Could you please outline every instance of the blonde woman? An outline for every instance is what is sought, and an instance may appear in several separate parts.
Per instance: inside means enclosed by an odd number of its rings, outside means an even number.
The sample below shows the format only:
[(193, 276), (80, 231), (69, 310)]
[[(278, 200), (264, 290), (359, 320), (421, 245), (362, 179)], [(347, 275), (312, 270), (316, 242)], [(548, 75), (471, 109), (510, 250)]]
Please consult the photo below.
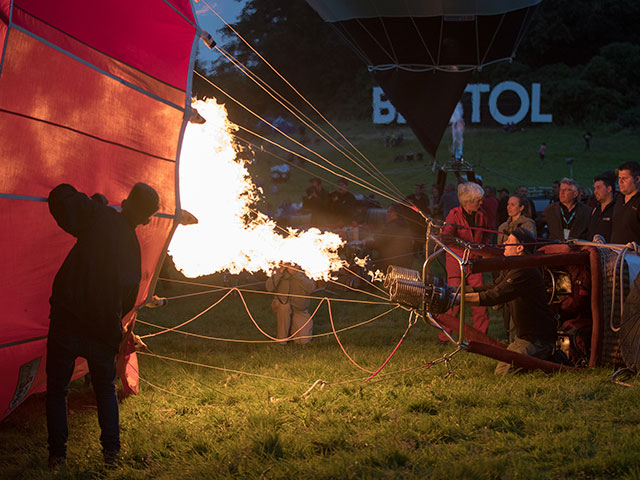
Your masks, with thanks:
[[(484, 194), (483, 187), (471, 181), (458, 185), (458, 199), (461, 205), (451, 209), (446, 218), (445, 225), (442, 231), (443, 237), (456, 237), (470, 243), (490, 243), (490, 235), (486, 213), (481, 207)], [(489, 318), (486, 307), (474, 306), (472, 310), (473, 327), (486, 334), (489, 324)], [(451, 255), (446, 255), (447, 283), (452, 286), (460, 286), (460, 268), (458, 263)], [(483, 286), (483, 273), (476, 273), (467, 276), (467, 285), (475, 287)], [(453, 324), (458, 321), (459, 306), (442, 315), (444, 321)], [(451, 244), (450, 247), (458, 256), (462, 256), (463, 250)], [(443, 342), (447, 340), (443, 333), (439, 333), (439, 340)]]

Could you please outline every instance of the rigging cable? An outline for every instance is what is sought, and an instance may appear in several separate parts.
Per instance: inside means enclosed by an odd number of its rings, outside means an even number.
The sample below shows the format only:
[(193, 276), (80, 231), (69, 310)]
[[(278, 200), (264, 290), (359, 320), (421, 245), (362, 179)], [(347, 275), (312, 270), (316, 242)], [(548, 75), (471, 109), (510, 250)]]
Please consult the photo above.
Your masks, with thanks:
[(194, 71), (197, 75), (257, 118), (269, 125), (290, 141), (303, 148), (338, 170), (345, 173), (338, 173), (323, 165), (307, 157), (287, 148), (268, 138), (238, 124), (237, 127), (251, 134), (280, 148), (285, 151), (296, 155), (304, 159), (312, 164), (329, 172), (341, 178), (351, 181), (357, 185), (390, 200), (411, 208), (409, 204), (404, 201), (400, 201), (395, 197), (388, 193), (380, 190), (369, 182), (327, 159), (320, 154), (310, 149), (265, 119), (215, 84), (209, 79), (198, 72)]
[(202, 1), (225, 25), (231, 31), (256, 55), (290, 88), (325, 122), (352, 148), (368, 163), (377, 171), (379, 171), (375, 165), (358, 149), (309, 101), (282, 75), (256, 50), (253, 47), (242, 35), (229, 24), (208, 4), (206, 0)]
[[(171, 330), (174, 333), (178, 333), (186, 336), (190, 336), (206, 340), (234, 343), (265, 344), (278, 343), (270, 340), (257, 340), (235, 339), (216, 337), (184, 331), (175, 328)], [(339, 333), (360, 327), (371, 323), (401, 307), (397, 305), (388, 310), (367, 320), (336, 330)], [(165, 329), (166, 327), (138, 319), (135, 321), (157, 329)], [(320, 338), (333, 335), (333, 332), (323, 332), (325, 333), (314, 334), (308, 337), (311, 338)]]
[(346, 149), (336, 140), (290, 102), (242, 63), (221, 47), (217, 46), (218, 51), (242, 72), (259, 86), (276, 101), (316, 134), (366, 173), (375, 179), (385, 188), (389, 188), (401, 197), (403, 196), (401, 192), (376, 166), (375, 171), (371, 171), (359, 161)]

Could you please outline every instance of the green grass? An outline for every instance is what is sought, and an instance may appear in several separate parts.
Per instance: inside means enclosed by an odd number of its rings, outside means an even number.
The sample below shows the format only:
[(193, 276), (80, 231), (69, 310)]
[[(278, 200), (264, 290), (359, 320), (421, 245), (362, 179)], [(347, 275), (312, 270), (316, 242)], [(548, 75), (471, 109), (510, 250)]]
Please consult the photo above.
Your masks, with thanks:
[[(627, 387), (611, 383), (611, 368), (599, 368), (553, 375), (537, 373), (499, 378), (493, 375), (494, 360), (462, 351), (452, 358), (453, 376), (441, 364), (425, 369), (424, 364), (454, 350), (452, 346), (435, 345), (436, 331), (420, 323), (412, 327), (400, 348), (380, 375), (371, 381), (346, 358), (332, 335), (318, 337), (306, 346), (222, 342), (169, 333), (145, 339), (154, 354), (215, 367), (211, 368), (140, 355), (141, 389), (139, 394), (121, 400), (123, 466), (113, 472), (102, 469), (94, 395), (79, 381), (73, 382), (69, 396), (70, 426), (68, 471), (52, 475), (46, 469), (46, 431), (43, 394), (32, 396), (0, 424), (0, 478), (121, 478), (125, 479), (226, 478), (347, 478), (610, 479), (640, 479), (640, 386), (634, 378)], [(466, 158), (488, 168), (482, 172), (488, 184), (514, 186), (524, 179), (528, 185), (545, 185), (566, 174), (563, 156), (576, 156), (578, 179), (584, 184), (592, 175), (636, 156), (640, 141), (632, 135), (594, 131), (593, 151), (583, 156), (580, 130), (545, 127), (508, 135), (496, 130), (466, 130)], [(346, 350), (361, 366), (373, 371), (388, 357), (407, 327), (407, 313), (400, 309), (369, 324), (338, 334)], [(230, 296), (221, 304), (182, 329), (189, 332), (228, 339), (265, 340), (248, 317), (238, 296)], [(383, 170), (406, 169), (389, 177), (407, 192), (417, 176), (407, 170), (418, 167), (426, 182), (434, 181), (427, 165), (390, 162), (396, 153), (419, 149), (409, 141), (396, 149), (382, 148), (383, 130), (351, 125), (345, 127)], [(221, 297), (220, 292), (171, 300), (166, 307), (140, 312), (141, 320), (170, 327), (192, 317)], [(332, 302), (336, 329), (369, 319), (388, 307)], [(247, 302), (257, 323), (271, 335), (276, 333), (269, 295), (246, 294)], [(170, 297), (202, 290), (206, 287), (160, 285), (158, 293)], [(315, 321), (314, 334), (332, 332), (327, 311), (323, 305)], [(306, 185), (306, 175), (296, 173), (283, 190), (298, 195)], [(543, 140), (549, 145), (548, 167), (539, 169), (536, 146)], [(504, 340), (502, 322), (493, 311), (489, 334)], [(159, 330), (139, 323), (135, 331), (143, 336)], [(340, 291), (334, 296), (365, 299), (370, 297)], [(302, 396), (319, 378), (327, 383)], [(220, 275), (198, 280), (220, 285)], [(508, 184), (505, 175), (519, 179)]]
[[(494, 360), (462, 352), (452, 358), (454, 374), (448, 377), (443, 364), (402, 373), (392, 372), (418, 367), (453, 350), (452, 346), (435, 345), (435, 331), (420, 323), (414, 326), (381, 376), (367, 383), (362, 380), (367, 374), (356, 369), (343, 354), (332, 336), (316, 338), (310, 345), (236, 344), (192, 338), (173, 333), (147, 338), (150, 350), (156, 354), (252, 374), (216, 370), (141, 355), (141, 393), (121, 400), (121, 417), (124, 463), (119, 470), (106, 472), (100, 467), (99, 432), (91, 394), (80, 381), (73, 384), (69, 399), (71, 413), (68, 470), (61, 478), (437, 478), (640, 478), (640, 398), (637, 381), (629, 388), (611, 383), (609, 368), (552, 375), (538, 373), (500, 378), (493, 376)], [(43, 394), (31, 397), (0, 425), (0, 475), (4, 478), (46, 478), (46, 435)], [(340, 333), (340, 339), (351, 356), (371, 371), (384, 361), (406, 328), (407, 314), (395, 312), (364, 327)], [(258, 340), (263, 338), (252, 325), (237, 297), (232, 297), (184, 329), (206, 335)], [(220, 293), (172, 300), (166, 308), (140, 312), (140, 320), (171, 326), (196, 314), (220, 297)], [(336, 305), (333, 311), (337, 329), (359, 322), (383, 310), (381, 306)], [(275, 330), (268, 296), (251, 294), (246, 298), (258, 323), (270, 334)], [(326, 310), (316, 320), (315, 333), (331, 332)], [(185, 286), (159, 292), (171, 296), (199, 290)], [(490, 334), (503, 337), (500, 320), (493, 316)], [(318, 379), (328, 382), (303, 398), (302, 394)], [(139, 324), (139, 335), (158, 331)]]
[[(584, 152), (583, 129), (547, 125), (526, 127), (524, 131), (510, 134), (505, 133), (499, 128), (469, 126), (464, 133), (464, 159), (473, 165), (477, 174), (482, 176), (484, 185), (513, 189), (520, 185), (550, 187), (553, 181), (570, 175), (569, 167), (564, 158), (573, 157), (573, 177), (580, 185), (591, 188), (593, 177), (609, 169), (614, 169), (624, 161), (637, 160), (640, 149), (640, 136), (630, 131), (609, 132), (605, 127), (592, 131), (593, 137), (590, 152)], [(413, 184), (422, 183), (429, 185), (436, 182), (437, 172), (432, 171), (433, 162), (408, 127), (375, 126), (369, 122), (353, 122), (338, 126), (346, 137), (396, 186), (406, 195), (411, 193)], [(308, 185), (309, 173), (293, 167), (290, 182), (279, 185), (277, 194), (268, 195), (268, 200), (276, 208), (284, 198), (299, 202)], [(327, 159), (375, 185), (372, 178), (335, 149), (322, 142), (317, 144), (312, 142), (313, 148)], [(268, 191), (270, 186), (268, 168), (283, 161), (259, 152), (257, 164), (251, 167), (252, 174), (261, 181)], [(304, 164), (304, 169), (326, 179), (325, 189), (332, 191), (337, 177), (312, 165)], [(451, 141), (451, 133), (447, 129), (436, 157), (441, 164), (449, 158), (448, 148)], [(405, 139), (398, 147), (384, 147), (384, 138), (393, 131), (402, 132)], [(424, 162), (394, 162), (394, 157), (408, 153), (424, 153)], [(539, 163), (538, 148), (542, 142), (547, 144), (547, 154), (543, 167)], [(285, 158), (287, 154), (265, 144), (266, 149)], [(355, 192), (370, 193), (357, 185), (352, 185), (351, 190)], [(274, 141), (291, 146), (277, 137), (272, 137)], [(376, 195), (383, 204), (388, 204), (389, 200)], [(313, 155), (309, 157), (315, 161), (325, 163)], [(452, 174), (448, 179), (455, 184)]]

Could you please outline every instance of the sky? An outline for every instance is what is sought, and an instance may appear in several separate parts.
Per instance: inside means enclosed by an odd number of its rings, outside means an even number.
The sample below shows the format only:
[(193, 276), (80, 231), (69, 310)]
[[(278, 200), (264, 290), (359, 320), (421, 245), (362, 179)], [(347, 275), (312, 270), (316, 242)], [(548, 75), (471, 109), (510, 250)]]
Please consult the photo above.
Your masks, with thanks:
[[(209, 7), (213, 8), (227, 23), (234, 23), (239, 16), (245, 3), (245, 0), (235, 1), (237, 0), (199, 0), (195, 5), (195, 12), (201, 27), (209, 33), (218, 43), (221, 39), (217, 31), (224, 26), (224, 23), (211, 11)], [(199, 60), (208, 61), (217, 59), (219, 55), (215, 50), (211, 51), (201, 43), (198, 56)]]

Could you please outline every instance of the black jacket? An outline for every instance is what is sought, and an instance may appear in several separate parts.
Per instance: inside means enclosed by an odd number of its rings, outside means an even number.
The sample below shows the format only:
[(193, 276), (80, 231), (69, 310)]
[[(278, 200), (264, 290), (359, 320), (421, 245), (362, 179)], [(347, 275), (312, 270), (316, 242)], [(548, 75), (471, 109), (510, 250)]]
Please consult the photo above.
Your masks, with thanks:
[[(578, 239), (587, 239), (588, 235), (589, 222), (590, 218), (590, 211), (588, 207), (578, 201), (572, 211), (568, 216), (567, 220), (571, 220), (569, 238)], [(561, 202), (555, 202), (548, 205), (542, 214), (543, 220), (548, 226), (550, 240), (564, 240), (563, 229), (563, 224), (561, 206)]]
[(517, 337), (533, 342), (540, 340), (546, 342), (556, 340), (556, 322), (547, 304), (545, 288), (543, 278), (538, 268), (525, 268), (527, 269), (506, 270), (501, 272), (494, 282), (486, 286), (473, 287), (473, 291), (479, 292), (480, 306), (490, 306), (509, 302), (509, 307), (515, 326), (515, 333)]
[(62, 184), (51, 190), (48, 200), (50, 212), (60, 227), (68, 233), (76, 237), (77, 241), (65, 259), (54, 280), (51, 298), (51, 319), (49, 336), (71, 332), (81, 337), (102, 343), (117, 352), (122, 335), (122, 317), (134, 307), (141, 278), (141, 262), (140, 247), (133, 227), (129, 223), (124, 215), (109, 207), (89, 198), (70, 185)]
[(612, 216), (612, 224), (611, 243), (625, 244), (634, 241), (640, 244), (640, 193), (635, 193), (628, 202), (625, 202), (625, 195), (619, 194), (615, 203)]
[(603, 212), (599, 203), (591, 212), (588, 234), (587, 240), (592, 241), (594, 236), (597, 234), (602, 235), (606, 243), (610, 243), (612, 228), (612, 221), (615, 202), (615, 197), (605, 208)]

